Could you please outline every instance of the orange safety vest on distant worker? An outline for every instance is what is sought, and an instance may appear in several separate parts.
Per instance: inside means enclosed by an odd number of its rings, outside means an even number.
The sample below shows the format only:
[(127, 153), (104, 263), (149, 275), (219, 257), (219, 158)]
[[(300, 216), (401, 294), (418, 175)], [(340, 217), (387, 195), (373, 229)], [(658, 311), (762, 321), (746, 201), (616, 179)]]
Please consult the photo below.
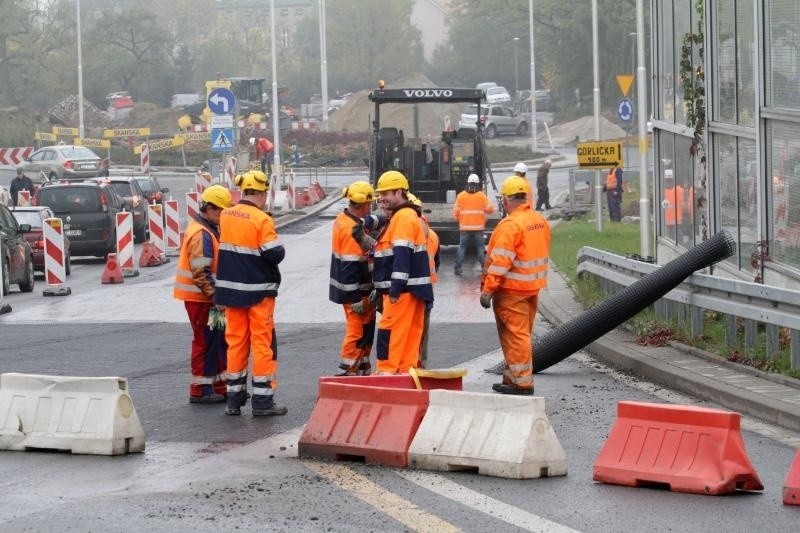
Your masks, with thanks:
[(518, 207), (509, 215), (498, 223), (492, 234), (488, 245), (486, 263), (486, 274), (483, 281), (483, 292), (493, 293), (498, 290), (526, 294), (535, 294), (547, 285), (547, 277), (550, 243), (550, 227), (545, 218), (526, 203)]
[(664, 197), (669, 204), (665, 210), (665, 224), (669, 226), (673, 226), (682, 222), (684, 201), (683, 188), (678, 186), (666, 189), (665, 188)]
[(617, 173), (619, 169), (618, 167), (611, 168), (607, 176), (605, 185), (606, 187), (606, 191), (611, 191), (621, 187), (621, 185), (618, 181)]
[(493, 212), (494, 208), (487, 196), (481, 191), (472, 192), (463, 191), (458, 194), (453, 207), (453, 213), (454, 217), (459, 223), (459, 231), (480, 231), (485, 230), (487, 215)]
[(185, 232), (176, 270), (176, 275), (173, 293), (174, 298), (184, 301), (201, 302), (211, 302), (213, 298), (217, 268), (218, 240), (209, 229), (196, 220), (191, 220)]

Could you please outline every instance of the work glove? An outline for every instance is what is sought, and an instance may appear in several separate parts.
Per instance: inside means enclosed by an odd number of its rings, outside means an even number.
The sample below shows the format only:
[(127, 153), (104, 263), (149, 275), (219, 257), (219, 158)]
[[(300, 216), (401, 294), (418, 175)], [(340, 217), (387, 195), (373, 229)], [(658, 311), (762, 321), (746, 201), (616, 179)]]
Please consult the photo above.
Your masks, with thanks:
[(376, 244), (376, 240), (367, 234), (364, 230), (364, 226), (362, 221), (360, 221), (354, 225), (350, 233), (359, 245), (362, 251), (366, 252), (370, 250)]
[(487, 309), (491, 307), (492, 294), (490, 293), (483, 292), (480, 296), (480, 302), (481, 306)]
[(356, 302), (351, 305), (351, 309), (354, 313), (359, 314), (359, 315), (364, 313), (365, 311), (365, 304), (364, 300), (359, 300), (361, 301)]

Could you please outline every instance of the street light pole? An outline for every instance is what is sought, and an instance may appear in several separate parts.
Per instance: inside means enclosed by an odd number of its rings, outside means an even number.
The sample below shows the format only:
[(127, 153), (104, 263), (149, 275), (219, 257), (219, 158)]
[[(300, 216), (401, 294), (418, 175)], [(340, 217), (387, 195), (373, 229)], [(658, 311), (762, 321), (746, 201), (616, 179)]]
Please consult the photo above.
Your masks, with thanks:
[(272, 207), (272, 201), (274, 192), (281, 182), (281, 155), (280, 132), (280, 121), (278, 95), (277, 72), (276, 66), (277, 62), (275, 31), (275, 17), (274, 0), (270, 0), (270, 20), (271, 26), (270, 30), (271, 48), (272, 99), (272, 119), (274, 151), (273, 165), (274, 169), (271, 176), (270, 191), (268, 198), (268, 204), (270, 210)]
[(530, 66), (531, 88), (531, 123), (532, 145), (532, 150), (534, 153), (538, 151), (537, 128), (537, 119), (536, 106), (535, 89), (536, 85), (535, 70), (534, 41), (534, 31), (533, 27), (534, 19), (533, 15), (534, 5), (533, 0), (529, 0), (529, 29), (530, 51)]
[(85, 135), (84, 114), (83, 82), (82, 69), (83, 71), (82, 62), (81, 29), (81, 19), (80, 0), (77, 0), (76, 4), (77, 32), (77, 45), (78, 67), (78, 106), (79, 128), (79, 137), (83, 139)]
[[(631, 73), (634, 77), (633, 84), (631, 88), (631, 97), (632, 109), (636, 109), (636, 98), (635, 96), (637, 83), (636, 76), (636, 52), (637, 48), (636, 46), (637, 32), (630, 32), (629, 36), (631, 39), (632, 52), (631, 50), (632, 57), (631, 60), (632, 66)], [(629, 127), (631, 129), (635, 128), (635, 122), (632, 122)]]
[(327, 61), (326, 38), (326, 11), (325, 0), (319, 0), (320, 36), (321, 75), (322, 109), (323, 130), (327, 132), (328, 126), (328, 98)]
[(514, 47), (514, 54), (515, 76), (515, 97), (519, 96), (519, 85), (518, 62), (518, 45), (520, 38), (518, 37), (513, 37)]

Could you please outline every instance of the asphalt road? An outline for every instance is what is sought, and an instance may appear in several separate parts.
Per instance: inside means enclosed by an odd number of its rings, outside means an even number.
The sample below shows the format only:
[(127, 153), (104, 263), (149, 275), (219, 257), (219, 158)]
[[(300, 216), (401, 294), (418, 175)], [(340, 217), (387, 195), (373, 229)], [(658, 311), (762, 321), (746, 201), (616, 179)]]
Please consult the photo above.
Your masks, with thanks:
[[(210, 531), (229, 530), (262, 531), (632, 531), (797, 531), (798, 508), (781, 505), (781, 487), (800, 435), (744, 417), (743, 437), (748, 454), (766, 489), (762, 492), (715, 497), (593, 483), (592, 466), (615, 419), (617, 401), (632, 400), (714, 406), (609, 370), (581, 352), (536, 376), (536, 393), (546, 399), (546, 412), (569, 461), (568, 476), (520, 481), (481, 476), (471, 472), (438, 473), (390, 469), (354, 463), (328, 463), (297, 458), (296, 442), (316, 398), (318, 377), (334, 372), (341, 335), (341, 310), (327, 301), (328, 219), (320, 219), (280, 232), (288, 251), (276, 317), (279, 346), (279, 402), (289, 406), (288, 416), (254, 420), (246, 407), (241, 417), (225, 417), (220, 406), (188, 405), (188, 358), (189, 330), (182, 307), (170, 297), (174, 262), (148, 269), (118, 285), (100, 285), (101, 261), (79, 259), (70, 282), (74, 294), (63, 298), (42, 298), (40, 284), (32, 294), (11, 293), (7, 298), (14, 312), (1, 316), (0, 371), (89, 376), (115, 375), (128, 377), (133, 400), (147, 437), (147, 452), (123, 457), (101, 457), (32, 452), (0, 452), (0, 531)], [(452, 275), (453, 248), (446, 249), (432, 320), (431, 351), (434, 367), (468, 367), (465, 390), (487, 393), (498, 377), (481, 372), (500, 360), (492, 314), (477, 306), (479, 271), (473, 262), (462, 277)], [(161, 180), (178, 199), (191, 177), (174, 175)], [(538, 331), (549, 327), (540, 321)]]

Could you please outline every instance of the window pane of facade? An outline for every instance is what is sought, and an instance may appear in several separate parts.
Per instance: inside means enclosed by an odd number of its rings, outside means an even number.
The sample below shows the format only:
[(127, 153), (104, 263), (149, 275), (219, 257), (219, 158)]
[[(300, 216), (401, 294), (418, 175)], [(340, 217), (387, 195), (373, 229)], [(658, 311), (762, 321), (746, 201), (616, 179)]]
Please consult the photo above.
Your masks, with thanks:
[(737, 81), (738, 125), (754, 127), (756, 110), (755, 95), (755, 38), (753, 16), (753, 0), (736, 0), (736, 35), (737, 63), (736, 67)]
[[(717, 176), (719, 203), (719, 228), (727, 231), (735, 238), (736, 242), (740, 242), (738, 227), (738, 205), (737, 154), (736, 138), (730, 135), (714, 134), (714, 145), (716, 149), (714, 153), (714, 166)], [(738, 266), (738, 256), (731, 256), (725, 260)]]
[(739, 183), (739, 200), (738, 204), (739, 218), (738, 222), (739, 228), (738, 250), (739, 254), (739, 267), (744, 270), (750, 270), (750, 256), (756, 249), (756, 244), (759, 240), (757, 214), (758, 195), (757, 178), (758, 174), (757, 169), (755, 143), (752, 139), (739, 138), (737, 150), (738, 155), (737, 160)]
[(683, 90), (680, 79), (680, 68), (681, 54), (684, 38), (686, 34), (692, 31), (691, 25), (692, 15), (694, 9), (691, 1), (687, 0), (675, 0), (675, 9), (673, 13), (674, 19), (675, 59), (676, 81), (675, 114), (674, 119), (675, 123), (686, 124), (684, 104)]
[(673, 26), (673, 4), (671, 0), (666, 0), (659, 4), (660, 23), (659, 28), (661, 39), (659, 50), (659, 63), (661, 74), (660, 84), (661, 90), (661, 98), (660, 105), (662, 120), (669, 122), (674, 122), (675, 93), (676, 85), (679, 81), (675, 73)]
[(734, 10), (735, 0), (723, 0), (714, 3), (714, 12), (712, 36), (712, 55), (714, 111), (714, 120), (732, 124), (736, 123), (736, 47), (734, 17)]
[(765, 41), (768, 45), (766, 87), (767, 105), (781, 107), (800, 108), (800, 92), (798, 88), (800, 81), (800, 34), (797, 30), (800, 26), (800, 4), (795, 0), (765, 0)]
[(674, 134), (662, 130), (659, 134), (659, 175), (663, 177), (663, 181), (662, 194), (660, 199), (661, 211), (661, 224), (660, 233), (666, 238), (677, 243), (677, 200), (675, 196), (675, 191), (674, 164), (676, 159), (674, 149)]
[(676, 223), (677, 221), (678, 244), (688, 248), (692, 246), (694, 238), (693, 211), (692, 205), (694, 196), (693, 185), (693, 168), (694, 158), (690, 156), (689, 151), (692, 140), (688, 137), (676, 135), (674, 143), (675, 147), (675, 174), (674, 178), (677, 192), (676, 196), (677, 210)]
[(767, 175), (771, 177), (768, 189), (770, 222), (770, 254), (773, 260), (795, 268), (800, 268), (800, 207), (800, 145), (800, 124), (772, 121), (767, 122), (768, 149), (769, 154)]

